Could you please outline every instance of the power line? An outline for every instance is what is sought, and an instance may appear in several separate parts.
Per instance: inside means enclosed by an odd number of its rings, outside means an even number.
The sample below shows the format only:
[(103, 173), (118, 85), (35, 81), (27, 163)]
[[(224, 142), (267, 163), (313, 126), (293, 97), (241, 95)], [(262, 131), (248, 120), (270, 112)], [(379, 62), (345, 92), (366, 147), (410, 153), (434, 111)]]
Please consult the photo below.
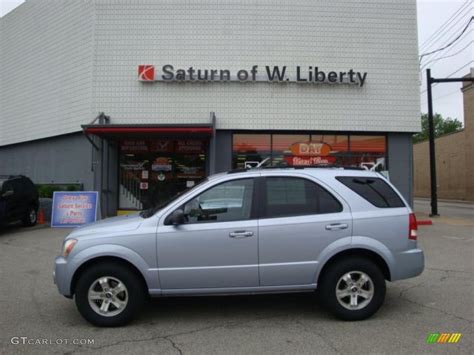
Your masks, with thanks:
[[(449, 78), (453, 75), (472, 64), (474, 61), (474, 60), (471, 60), (471, 61), (462, 66), (455, 71), (450, 74), (444, 78)], [(422, 95), (427, 92), (427, 89), (426, 89), (421, 92), (420, 91), (420, 95)], [(433, 87), (437, 85), (439, 83), (435, 83), (431, 86)]]
[(465, 10), (464, 8), (471, 3), (471, 0), (468, 0), (460, 6), (446, 22), (437, 29), (424, 43), (419, 46), (421, 52), (422, 49), (427, 49), (435, 39), (435, 37), (439, 37), (439, 36), (444, 29), (459, 16), (459, 13)]
[(424, 57), (441, 51), (449, 47), (457, 41), (465, 32), (471, 23), (474, 19), (474, 16), (471, 16), (470, 20), (458, 36), (453, 40), (449, 43), (443, 47), (437, 49), (433, 51), (425, 53), (421, 55), (419, 60), (421, 64), (421, 62), (423, 58)]
[(459, 87), (457, 90), (456, 88), (456, 91), (451, 92), (447, 94), (439, 96), (433, 99), (433, 100), (437, 100), (448, 97), (455, 94), (460, 93), (461, 93), (461, 91)]
[[(446, 29), (446, 34), (457, 25), (462, 24), (453, 31), (455, 32), (447, 36), (446, 41), (442, 42), (442, 46), (444, 46), (455, 38), (464, 25), (463, 24), (466, 17), (465, 15), (471, 16), (470, 13), (471, 8), (466, 8), (467, 12), (458, 19), (453, 25)], [(463, 38), (458, 41), (452, 46), (445, 51), (441, 51), (433, 55), (432, 60), (436, 60), (442, 56), (447, 54), (454, 50), (456, 47), (462, 43), (464, 39), (470, 39), (470, 33), (473, 31), (470, 28), (468, 35), (464, 35)], [(427, 65), (423, 65), (422, 70), (427, 67)], [(441, 36), (440, 40), (445, 35), (444, 32)], [(424, 76), (424, 74), (422, 71), (421, 75)], [(471, 2), (467, 4), (473, 4)]]
[[(421, 63), (424, 57), (427, 56), (435, 54), (438, 56), (441, 54), (440, 52), (450, 48), (448, 51), (452, 50), (451, 45), (452, 47), (455, 43), (457, 45), (458, 44), (458, 40), (460, 40), (469, 28), (473, 20), (474, 22), (474, 16), (470, 16), (470, 17), (465, 25), (458, 28), (455, 33), (454, 33), (450, 36), (448, 36), (448, 39), (442, 44), (440, 48), (426, 52), (425, 52), (419, 56), (420, 63)], [(453, 26), (454, 26), (458, 24), (454, 24)]]
[[(466, 20), (471, 16), (471, 12), (469, 8), (468, 8), (466, 13), (467, 17), (463, 15), (459, 20), (458, 20), (450, 27), (446, 31), (446, 40), (442, 42), (441, 38), (445, 37), (444, 33), (438, 41), (442, 44), (437, 47), (444, 46), (455, 38), (460, 31), (463, 27)], [(450, 52), (455, 49), (455, 47), (461, 44), (464, 39), (469, 39), (472, 28), (471, 28), (468, 33), (463, 36), (463, 38), (458, 41), (452, 46), (443, 52), (439, 52), (432, 56), (431, 59), (435, 59)], [(453, 29), (452, 33), (448, 35), (448, 32)], [(419, 53), (425, 52), (425, 50), (420, 50)], [(459, 26), (457, 25), (462, 24)]]
[[(443, 54), (447, 54), (449, 53), (456, 47), (463, 42), (464, 38), (469, 40), (471, 38), (470, 34), (469, 36), (465, 36), (444, 52), (439, 52), (433, 56), (432, 60), (434, 64), (435, 62), (443, 56)], [(429, 66), (427, 65), (432, 62), (430, 61), (429, 63), (425, 63), (421, 68), (421, 76), (423, 77), (425, 73), (424, 74), (424, 69)], [(443, 46), (450, 41), (457, 35), (453, 34), (447, 41), (443, 43)], [(473, 30), (474, 29), (470, 29), (468, 33), (469, 35)], [(434, 82), (433, 87), (437, 85), (438, 84)], [(427, 92), (426, 88), (422, 93)], [(454, 53), (453, 56), (455, 55)]]
[(424, 64), (421, 69), (423, 69), (431, 63), (435, 63), (440, 60), (448, 58), (453, 57), (461, 53), (466, 49), (473, 43), (474, 43), (474, 40), (471, 40), (467, 45), (457, 52), (453, 54), (447, 56), (439, 57), (433, 59)]
[(453, 75), (457, 73), (466, 67), (467, 67), (474, 62), (474, 60), (471, 60), (471, 61), (467, 63), (458, 69), (447, 76), (446, 78), (450, 78)]
[(459, 49), (460, 47), (465, 45), (472, 38), (473, 26), (471, 26), (471, 28), (464, 34), (462, 38), (450, 47), (444, 51), (439, 52), (433, 55), (429, 60), (436, 60), (441, 57), (452, 53)]
[(464, 12), (459, 13), (443, 31), (438, 34), (429, 45), (424, 47), (420, 48), (420, 52), (424, 52), (428, 50), (429, 48), (434, 46), (437, 42), (443, 41), (443, 38), (448, 37), (452, 34), (451, 31), (455, 33), (457, 33), (459, 29), (454, 29), (461, 23), (462, 23), (471, 16), (471, 11), (472, 13), (470, 6), (463, 11)]
[[(447, 94), (443, 95), (433, 98), (433, 102), (434, 101), (450, 96), (461, 92), (460, 89), (460, 88), (457, 89)], [(426, 96), (422, 97), (425, 98), (426, 98)]]

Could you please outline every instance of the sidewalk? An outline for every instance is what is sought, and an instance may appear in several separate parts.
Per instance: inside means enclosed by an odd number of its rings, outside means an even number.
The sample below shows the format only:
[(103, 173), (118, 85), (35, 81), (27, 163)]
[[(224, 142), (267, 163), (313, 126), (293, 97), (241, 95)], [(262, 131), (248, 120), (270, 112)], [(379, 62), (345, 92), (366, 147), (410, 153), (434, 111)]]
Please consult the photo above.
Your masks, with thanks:
[[(452, 204), (457, 205), (472, 205), (474, 209), (474, 201), (463, 200), (445, 199), (438, 199), (438, 203)], [(415, 197), (414, 199), (415, 201), (426, 202), (430, 203), (430, 198), (420, 197)]]
[(428, 217), (431, 211), (430, 200), (428, 199), (424, 199), (416, 198), (414, 201), (414, 210), (418, 219), (431, 219), (435, 223), (444, 223), (454, 225), (474, 226), (474, 203), (471, 203), (463, 201), (438, 201), (438, 209), (439, 217)]

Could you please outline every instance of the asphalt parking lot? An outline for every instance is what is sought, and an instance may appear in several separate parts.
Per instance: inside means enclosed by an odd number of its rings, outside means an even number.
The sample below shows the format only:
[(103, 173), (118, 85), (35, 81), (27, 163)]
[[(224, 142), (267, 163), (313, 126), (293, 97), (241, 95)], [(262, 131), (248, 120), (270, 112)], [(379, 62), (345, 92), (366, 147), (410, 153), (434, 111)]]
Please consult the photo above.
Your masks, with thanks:
[[(426, 254), (426, 269), (422, 275), (414, 279), (388, 284), (386, 301), (381, 310), (371, 319), (354, 323), (335, 320), (317, 305), (312, 294), (273, 295), (261, 296), (176, 298), (158, 299), (152, 300), (142, 315), (131, 326), (109, 329), (94, 327), (84, 321), (78, 313), (73, 302), (59, 295), (51, 277), (54, 256), (59, 253), (62, 239), (68, 230), (39, 226), (32, 229), (10, 227), (0, 232), (0, 354), (25, 353), (45, 354), (58, 353), (67, 354), (99, 351), (103, 353), (158, 353), (162, 354), (263, 353), (396, 353), (441, 352), (472, 353), (474, 306), (474, 207), (470, 205), (459, 214), (449, 206), (442, 207), (446, 215), (434, 220), (434, 225), (420, 227), (419, 241)], [(459, 344), (426, 344), (426, 338), (430, 332), (450, 332), (463, 333)], [(417, 204), (420, 218), (426, 218), (426, 204), (422, 201)]]

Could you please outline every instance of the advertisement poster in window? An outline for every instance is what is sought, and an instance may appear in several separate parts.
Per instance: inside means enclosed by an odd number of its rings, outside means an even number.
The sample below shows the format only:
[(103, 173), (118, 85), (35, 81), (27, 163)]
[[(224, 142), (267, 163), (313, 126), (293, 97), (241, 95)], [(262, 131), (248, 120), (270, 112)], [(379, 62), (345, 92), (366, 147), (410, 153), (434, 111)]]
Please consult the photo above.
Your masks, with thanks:
[(323, 165), (332, 164), (336, 162), (336, 157), (330, 155), (332, 150), (330, 145), (323, 142), (315, 142), (309, 141), (307, 142), (298, 142), (291, 145), (290, 148), (291, 155), (284, 155), (284, 159), (288, 165), (293, 166), (300, 166)]
[(172, 170), (172, 166), (173, 165), (169, 164), (169, 159), (166, 157), (159, 157), (155, 159), (152, 164), (152, 171), (163, 171), (167, 172)]

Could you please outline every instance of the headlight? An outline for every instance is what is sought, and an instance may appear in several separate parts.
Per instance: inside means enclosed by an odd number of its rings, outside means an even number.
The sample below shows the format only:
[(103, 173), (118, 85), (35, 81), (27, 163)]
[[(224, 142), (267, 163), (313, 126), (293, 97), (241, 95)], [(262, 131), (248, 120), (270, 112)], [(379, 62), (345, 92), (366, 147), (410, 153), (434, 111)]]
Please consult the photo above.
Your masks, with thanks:
[(77, 240), (75, 239), (69, 239), (64, 243), (63, 248), (62, 254), (65, 258), (66, 257), (70, 254), (77, 242)]

